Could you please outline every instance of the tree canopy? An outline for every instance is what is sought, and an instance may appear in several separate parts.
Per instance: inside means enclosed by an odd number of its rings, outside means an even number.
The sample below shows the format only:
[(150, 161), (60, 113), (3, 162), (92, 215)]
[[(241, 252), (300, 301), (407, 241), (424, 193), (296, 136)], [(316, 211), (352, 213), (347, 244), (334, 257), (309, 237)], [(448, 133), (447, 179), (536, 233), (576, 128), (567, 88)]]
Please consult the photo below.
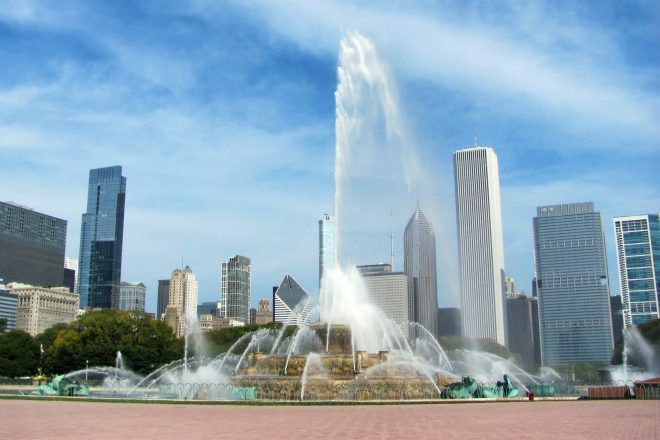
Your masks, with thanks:
[[(44, 374), (61, 374), (85, 368), (88, 362), (88, 366), (114, 366), (117, 352), (121, 350), (126, 367), (137, 373), (145, 374), (166, 363), (183, 357), (183, 341), (176, 339), (171, 328), (162, 321), (153, 320), (148, 314), (141, 312), (128, 312), (117, 310), (87, 311), (70, 324), (56, 324), (34, 338), (22, 331), (13, 331), (0, 335), (0, 376), (15, 377), (35, 374), (40, 367)], [(44, 351), (40, 354), (40, 345)]]
[(29, 334), (20, 330), (14, 330), (0, 335), (0, 376), (9, 377), (31, 376), (36, 372), (39, 358), (39, 346)]

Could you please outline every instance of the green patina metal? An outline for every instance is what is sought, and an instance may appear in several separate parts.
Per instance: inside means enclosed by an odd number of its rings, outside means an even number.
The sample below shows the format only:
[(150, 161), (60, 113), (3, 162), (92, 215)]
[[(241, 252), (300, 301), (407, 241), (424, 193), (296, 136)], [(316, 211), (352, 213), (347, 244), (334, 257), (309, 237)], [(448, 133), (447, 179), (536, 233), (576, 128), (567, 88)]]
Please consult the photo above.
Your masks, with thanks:
[(475, 379), (468, 376), (463, 377), (461, 382), (455, 383), (449, 385), (445, 388), (444, 393), (448, 398), (455, 399), (468, 399), (473, 398), (476, 391), (477, 391), (478, 385)]
[(60, 375), (55, 377), (50, 383), (46, 384), (40, 385), (38, 389), (30, 394), (37, 395), (66, 396), (89, 396), (89, 390), (87, 386), (76, 382)]
[(518, 388), (513, 385), (505, 373), (503, 382), (498, 381), (496, 386), (480, 386), (474, 378), (467, 376), (462, 378), (461, 382), (450, 384), (444, 390), (444, 395), (449, 398), (454, 399), (489, 398), (508, 398), (517, 397), (519, 393)]

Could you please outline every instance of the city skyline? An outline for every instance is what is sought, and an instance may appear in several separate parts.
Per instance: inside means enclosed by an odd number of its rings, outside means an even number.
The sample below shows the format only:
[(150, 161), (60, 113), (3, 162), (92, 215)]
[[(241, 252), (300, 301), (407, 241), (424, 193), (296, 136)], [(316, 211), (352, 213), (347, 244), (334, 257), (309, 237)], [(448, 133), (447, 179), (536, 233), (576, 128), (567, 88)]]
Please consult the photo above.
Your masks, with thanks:
[[(516, 278), (520, 289), (529, 292), (533, 274), (532, 235), (529, 223), (537, 204), (595, 200), (606, 225), (614, 216), (658, 213), (657, 147), (659, 94), (652, 75), (658, 64), (658, 33), (649, 27), (658, 18), (658, 7), (627, 4), (600, 6), (597, 18), (586, 5), (546, 14), (550, 4), (540, 3), (518, 10), (507, 4), (479, 12), (450, 1), (439, 7), (391, 5), (383, 9), (373, 4), (358, 6), (336, 1), (321, 5), (291, 3), (301, 16), (291, 24), (280, 9), (267, 4), (187, 7), (170, 5), (154, 10), (147, 6), (85, 7), (75, 3), (61, 9), (34, 2), (11, 3), (0, 12), (1, 50), (9, 66), (0, 75), (0, 158), (14, 165), (1, 177), (0, 200), (10, 200), (68, 221), (67, 257), (77, 257), (86, 176), (89, 169), (120, 163), (131, 183), (127, 197), (122, 280), (139, 280), (147, 285), (147, 311), (155, 311), (157, 284), (184, 260), (196, 269), (200, 282), (200, 301), (218, 300), (218, 266), (225, 255), (249, 255), (254, 263), (253, 305), (291, 268), (302, 286), (313, 287), (318, 283), (317, 217), (332, 207), (334, 148), (334, 93), (338, 46), (342, 28), (356, 28), (373, 40), (383, 59), (390, 66), (419, 155), (432, 170), (429, 184), (436, 189), (428, 215), (444, 248), (438, 255), (439, 305), (457, 305), (456, 243), (450, 153), (471, 143), (476, 134), (479, 144), (492, 146), (500, 157), (506, 272)], [(384, 220), (355, 240), (362, 250), (350, 253), (347, 263), (364, 264), (389, 261), (389, 222)], [(370, 193), (380, 198), (383, 220), (392, 208), (395, 236), (401, 236), (416, 195), (393, 193), (390, 207), (377, 188)], [(611, 279), (616, 279), (614, 235), (607, 228), (605, 233)], [(402, 243), (397, 239), (395, 267), (402, 268)], [(354, 173), (367, 173), (365, 163), (355, 163)], [(334, 9), (349, 9), (352, 14), (333, 14)], [(404, 36), (391, 36), (390, 29), (401, 29)], [(628, 21), (617, 21), (623, 7)], [(618, 181), (611, 181), (612, 168), (617, 170)]]

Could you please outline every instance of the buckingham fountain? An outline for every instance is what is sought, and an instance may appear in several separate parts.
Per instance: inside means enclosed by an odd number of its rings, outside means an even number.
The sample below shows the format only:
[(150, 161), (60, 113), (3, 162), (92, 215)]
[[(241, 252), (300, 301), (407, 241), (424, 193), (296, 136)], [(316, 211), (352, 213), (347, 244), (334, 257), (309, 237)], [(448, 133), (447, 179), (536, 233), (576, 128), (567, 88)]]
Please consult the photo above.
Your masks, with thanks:
[[(300, 326), (284, 324), (281, 328), (265, 328), (243, 335), (225, 353), (213, 358), (204, 357), (203, 340), (194, 311), (186, 317), (185, 348), (184, 358), (161, 367), (144, 377), (139, 377), (124, 367), (120, 352), (115, 366), (81, 370), (59, 377), (52, 384), (39, 388), (37, 394), (91, 395), (110, 397), (218, 400), (273, 400), (322, 401), (406, 400), (452, 398), (503, 398), (520, 396), (532, 389), (541, 391), (543, 377), (532, 376), (511, 362), (493, 354), (467, 350), (457, 350), (447, 354), (429, 331), (415, 322), (402, 329), (370, 302), (366, 287), (356, 268), (338, 266), (323, 275), (318, 308), (321, 319), (320, 323)], [(349, 31), (343, 38), (340, 47), (336, 101), (335, 216), (337, 220), (336, 245), (340, 248), (342, 203), (346, 188), (346, 167), (356, 146), (356, 133), (364, 130), (364, 107), (378, 106), (383, 119), (385, 137), (397, 145), (408, 185), (412, 179), (415, 169), (414, 153), (403, 132), (397, 104), (387, 72), (379, 60), (373, 44), (359, 33)], [(87, 387), (89, 376), (100, 379), (96, 387)]]

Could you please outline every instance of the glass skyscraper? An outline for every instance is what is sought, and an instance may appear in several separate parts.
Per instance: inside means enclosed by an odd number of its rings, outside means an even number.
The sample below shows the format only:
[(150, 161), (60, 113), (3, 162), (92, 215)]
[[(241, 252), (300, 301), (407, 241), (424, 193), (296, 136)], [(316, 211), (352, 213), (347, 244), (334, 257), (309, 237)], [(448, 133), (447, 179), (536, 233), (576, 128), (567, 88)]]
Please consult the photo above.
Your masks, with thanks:
[(250, 308), (251, 280), (250, 276), (251, 270), (251, 263), (249, 258), (237, 255), (222, 263), (221, 276), (221, 284), (220, 313), (223, 318), (231, 319), (243, 322), (246, 325), (250, 323), (249, 308)]
[(326, 214), (319, 222), (319, 288), (321, 285), (324, 272), (334, 268), (337, 263), (336, 230), (335, 220)]
[(420, 324), (433, 334), (437, 334), (437, 312), (438, 308), (437, 293), (436, 258), (435, 238), (431, 224), (421, 210), (418, 207), (411, 217), (404, 231), (404, 270), (408, 278), (408, 318), (410, 322), (416, 322)]
[(547, 366), (582, 363), (609, 363), (613, 347), (606, 254), (600, 212), (595, 212), (593, 202), (542, 206), (537, 208), (537, 215), (533, 220), (538, 306), (542, 364)]
[(88, 190), (87, 211), (82, 216), (79, 262), (78, 289), (80, 296), (81, 307), (104, 308), (119, 308), (124, 216), (126, 188), (126, 179), (122, 174), (121, 166), (103, 168), (90, 170)]
[(460, 287), (461, 311), (463, 335), (469, 338), (485, 338), (497, 341), (500, 345), (507, 345), (505, 296), (504, 291), (504, 254), (499, 182), (498, 159), (493, 149), (486, 147), (472, 147), (456, 151), (453, 156), (454, 166), (456, 210), (460, 272)]
[(0, 279), (4, 279), (4, 283), (16, 282), (45, 287), (59, 287), (63, 285), (64, 271), (64, 260), (67, 225), (67, 221), (37, 212), (26, 207), (11, 203), (0, 202)]
[(621, 300), (623, 307), (623, 321), (626, 328), (634, 325), (638, 325), (653, 319), (659, 319), (660, 281), (660, 216), (656, 215), (640, 215), (613, 218), (614, 225), (621, 292)]

